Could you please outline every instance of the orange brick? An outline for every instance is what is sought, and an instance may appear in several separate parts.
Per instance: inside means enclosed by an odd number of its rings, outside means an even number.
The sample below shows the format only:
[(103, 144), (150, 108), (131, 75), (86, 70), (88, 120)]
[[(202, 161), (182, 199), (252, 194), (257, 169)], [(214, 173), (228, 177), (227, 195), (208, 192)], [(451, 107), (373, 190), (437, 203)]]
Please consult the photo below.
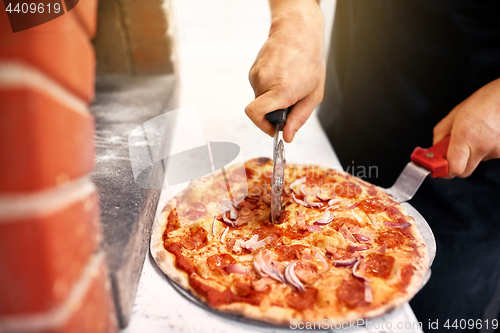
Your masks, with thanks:
[(75, 14), (77, 18), (80, 23), (84, 28), (90, 38), (94, 37), (96, 32), (97, 14), (97, 0), (80, 0), (76, 5), (69, 13), (71, 14)]
[(109, 333), (118, 332), (118, 326), (116, 318), (116, 313), (112, 299), (109, 281), (103, 253), (99, 252), (90, 259), (78, 281), (74, 284), (68, 299), (57, 308), (50, 311), (32, 316), (22, 316), (0, 317), (0, 330), (4, 333), (18, 333), (22, 332), (43, 333)]
[(75, 333), (79, 332), (106, 333), (118, 332), (118, 326), (115, 308), (111, 294), (111, 290), (107, 270), (103, 259), (96, 271), (92, 276), (93, 280), (87, 292), (78, 304), (76, 305), (71, 317), (61, 328), (51, 330), (46, 333)]
[(69, 13), (36, 27), (15, 33), (12, 33), (6, 12), (0, 9), (0, 60), (17, 60), (35, 66), (57, 81), (86, 102), (90, 102), (94, 95), (95, 61), (94, 51), (86, 32), (77, 20), (77, 16)]
[(13, 197), (0, 196), (0, 300), (0, 315), (26, 314), (48, 310), (60, 304), (67, 296), (73, 284), (79, 277), (92, 254), (96, 251), (102, 237), (99, 225), (99, 203), (96, 189), (89, 179), (83, 178), (62, 187), (29, 195)]
[(0, 89), (0, 99), (2, 103), (0, 118), (0, 177), (0, 192), (20, 192), (37, 190), (60, 184), (66, 181), (80, 177), (92, 171), (94, 164), (94, 148), (93, 144), (94, 128), (94, 119), (88, 112), (76, 111), (69, 106), (47, 94), (28, 87)]

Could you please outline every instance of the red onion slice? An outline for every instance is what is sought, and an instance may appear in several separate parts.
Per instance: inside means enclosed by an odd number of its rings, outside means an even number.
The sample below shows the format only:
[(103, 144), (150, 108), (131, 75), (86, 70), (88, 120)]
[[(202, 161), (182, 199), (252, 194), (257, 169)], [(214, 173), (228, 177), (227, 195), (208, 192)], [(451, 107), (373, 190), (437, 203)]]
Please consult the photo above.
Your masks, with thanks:
[(359, 214), (353, 211), (353, 212), (350, 213), (355, 217), (358, 222), (362, 223), (363, 221), (363, 220)]
[(309, 207), (308, 203), (299, 199), (296, 198), (294, 193), (292, 193), (292, 197), (293, 199), (296, 203), (305, 207)]
[(357, 258), (350, 258), (352, 259), (342, 260), (337, 260), (333, 261), (333, 264), (337, 267), (348, 267), (352, 266), (356, 264), (358, 260)]
[(222, 234), (220, 240), (222, 244), (225, 244), (226, 243), (225, 239), (229, 229), (229, 227), (226, 227), (225, 231)]
[(384, 221), (384, 224), (388, 227), (396, 229), (404, 229), (409, 227), (412, 225), (408, 222), (400, 223), (389, 221)]
[(360, 234), (353, 234), (355, 233), (352, 234), (355, 239), (359, 242), (365, 243), (370, 241), (371, 238), (367, 236)]
[(307, 197), (305, 197), (305, 201), (310, 207), (319, 208), (323, 207), (323, 204), (321, 203), (316, 202), (312, 202), (307, 199)]
[(305, 184), (302, 184), (300, 187), (300, 189), (301, 193), (305, 196), (313, 196), (317, 194), (319, 190), (317, 186), (315, 186), (315, 188), (310, 187)]
[(325, 211), (322, 217), (317, 220), (314, 224), (317, 225), (324, 225), (328, 224), (333, 221), (334, 217), (334, 214), (329, 210), (325, 210)]
[(227, 215), (228, 212), (224, 212), (222, 213), (221, 214), (222, 218), (224, 223), (228, 226), (235, 227), (236, 225), (236, 223), (228, 218)]
[(341, 199), (337, 199), (339, 198), (335, 199), (335, 198), (330, 200), (329, 199), (328, 205), (331, 206), (332, 206), (341, 202)]
[(321, 253), (317, 252), (316, 253), (314, 257), (314, 258), (319, 260), (322, 263), (323, 267), (323, 269), (318, 273), (322, 273), (328, 270), (328, 263), (326, 259)]
[(271, 254), (267, 251), (262, 251), (255, 257), (254, 262), (254, 267), (258, 274), (263, 277), (269, 277), (280, 282), (285, 282), (284, 278), (278, 269), (274, 264), (272, 260)]
[(215, 237), (215, 229), (216, 219), (216, 215), (214, 215), (214, 217), (212, 225), (212, 236)]
[(317, 231), (321, 231), (324, 229), (321, 226), (317, 225), (308, 225), (307, 228), (308, 231), (313, 232)]
[(296, 180), (290, 184), (290, 188), (292, 189), (292, 187), (293, 187), (300, 184), (304, 183), (306, 181), (306, 177), (302, 177), (302, 178)]
[(352, 251), (362, 251), (366, 250), (370, 248), (370, 246), (366, 245), (358, 246), (348, 245), (349, 250)]
[(367, 303), (372, 303), (373, 301), (373, 296), (371, 288), (369, 283), (365, 278), (364, 285), (364, 298)]
[(383, 244), (376, 252), (381, 253), (386, 253), (387, 248), (387, 244), (385, 241)]
[(304, 292), (305, 291), (305, 287), (304, 286), (295, 274), (294, 269), (297, 262), (297, 261), (293, 260), (285, 269), (285, 274), (284, 274), (286, 282), (294, 287), (300, 291)]
[(365, 278), (357, 273), (357, 270), (359, 266), (363, 261), (365, 259), (361, 258), (355, 264), (352, 269), (352, 274), (356, 277), (360, 279), (365, 280)]
[(224, 270), (228, 272), (228, 273), (232, 273), (244, 275), (248, 275), (251, 273), (251, 269), (247, 267), (242, 266), (238, 264), (235, 264), (231, 265), (224, 267)]
[(318, 191), (320, 192), (316, 195), (318, 199), (325, 202), (327, 201), (331, 201), (333, 199), (332, 195), (328, 192), (326, 193), (323, 191)]
[(258, 241), (258, 235), (254, 235), (252, 238), (245, 242), (244, 247), (252, 251), (260, 248), (266, 245), (267, 243), (267, 238), (261, 239), (263, 240)]
[(354, 203), (356, 204), (353, 204), (349, 206), (344, 208), (344, 210), (350, 210), (356, 208), (358, 205), (358, 203)]
[(232, 221), (233, 219), (233, 221), (237, 219), (239, 215), (238, 211), (237, 210), (234, 206), (231, 205), (230, 209), (229, 213), (230, 211), (230, 217)]

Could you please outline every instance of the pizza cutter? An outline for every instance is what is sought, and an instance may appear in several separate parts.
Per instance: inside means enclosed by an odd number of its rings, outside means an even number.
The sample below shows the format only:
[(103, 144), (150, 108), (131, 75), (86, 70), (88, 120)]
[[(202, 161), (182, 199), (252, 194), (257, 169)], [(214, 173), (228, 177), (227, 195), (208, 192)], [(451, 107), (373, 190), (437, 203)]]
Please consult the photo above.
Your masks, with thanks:
[(289, 108), (277, 110), (269, 113), (264, 117), (275, 127), (275, 132), (273, 144), (273, 174), (271, 180), (271, 219), (273, 224), (277, 224), (282, 211), (282, 198), (285, 180), (284, 181), (285, 159), (283, 137), (283, 128), (286, 123)]

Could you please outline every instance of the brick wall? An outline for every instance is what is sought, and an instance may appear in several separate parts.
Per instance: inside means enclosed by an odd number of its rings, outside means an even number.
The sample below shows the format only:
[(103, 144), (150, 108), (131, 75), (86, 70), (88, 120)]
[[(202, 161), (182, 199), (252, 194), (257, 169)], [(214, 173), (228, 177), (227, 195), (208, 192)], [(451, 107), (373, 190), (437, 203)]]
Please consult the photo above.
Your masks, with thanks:
[(115, 310), (111, 294), (104, 254), (100, 248), (102, 237), (99, 220), (99, 202), (96, 189), (89, 176), (94, 166), (94, 120), (87, 108), (93, 99), (95, 76), (95, 54), (90, 40), (95, 36), (97, 0), (81, 0), (77, 6), (65, 15), (39, 26), (12, 34), (3, 1), (0, 5), (0, 332), (118, 332)]

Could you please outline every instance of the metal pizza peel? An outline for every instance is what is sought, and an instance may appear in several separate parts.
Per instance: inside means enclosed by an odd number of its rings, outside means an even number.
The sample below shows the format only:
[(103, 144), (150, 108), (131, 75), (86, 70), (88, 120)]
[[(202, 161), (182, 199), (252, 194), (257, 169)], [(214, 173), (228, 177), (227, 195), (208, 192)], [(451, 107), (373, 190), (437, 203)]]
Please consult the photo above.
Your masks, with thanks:
[(273, 174), (271, 180), (271, 220), (273, 224), (278, 224), (282, 209), (282, 198), (285, 181), (284, 177), (285, 163), (286, 162), (285, 158), (283, 136), (283, 128), (286, 123), (289, 108), (274, 111), (266, 114), (266, 118), (271, 124), (275, 126), (275, 132), (273, 144)]
[[(436, 245), (435, 238), (431, 229), (427, 222), (417, 210), (407, 202), (413, 197), (427, 176), (429, 175), (434, 178), (446, 176), (449, 172), (448, 165), (446, 158), (450, 137), (448, 136), (428, 149), (417, 147), (411, 155), (411, 159), (397, 179), (393, 186), (384, 190), (403, 206), (409, 215), (413, 217), (428, 249), (429, 253), (429, 265), (432, 264), (436, 254)], [(423, 284), (424, 285), (430, 276), (430, 269)]]

